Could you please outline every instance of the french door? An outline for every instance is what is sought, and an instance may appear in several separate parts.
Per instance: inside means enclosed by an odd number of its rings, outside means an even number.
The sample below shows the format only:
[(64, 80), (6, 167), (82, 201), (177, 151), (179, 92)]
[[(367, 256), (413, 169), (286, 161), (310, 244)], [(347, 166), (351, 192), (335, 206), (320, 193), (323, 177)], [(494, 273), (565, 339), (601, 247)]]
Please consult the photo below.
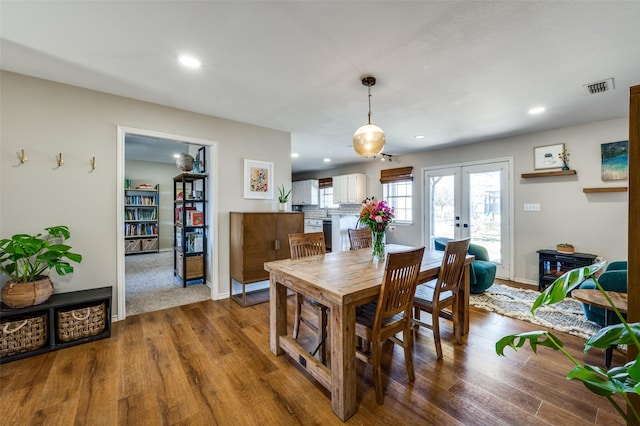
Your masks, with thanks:
[(490, 260), (497, 265), (497, 276), (511, 280), (511, 243), (512, 239), (511, 216), (511, 207), (510, 160), (502, 160), (493, 162), (440, 168), (426, 169), (423, 178), (425, 193), (425, 229), (427, 233), (424, 243), (433, 249), (433, 240), (438, 237), (457, 238), (470, 237), (472, 243), (478, 244), (488, 249)]

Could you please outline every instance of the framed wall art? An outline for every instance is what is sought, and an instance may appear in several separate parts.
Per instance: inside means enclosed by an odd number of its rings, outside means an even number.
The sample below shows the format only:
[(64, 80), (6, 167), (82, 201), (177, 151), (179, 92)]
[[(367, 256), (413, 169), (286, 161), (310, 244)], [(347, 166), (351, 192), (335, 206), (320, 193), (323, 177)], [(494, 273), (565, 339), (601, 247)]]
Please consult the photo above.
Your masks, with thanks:
[(559, 158), (564, 148), (564, 143), (559, 144), (543, 146), (534, 148), (534, 169), (539, 170), (539, 169), (560, 168), (564, 165), (563, 161)]
[(628, 140), (622, 141), (601, 144), (601, 177), (602, 181), (624, 180), (628, 179)]
[(244, 199), (273, 199), (273, 163), (246, 159), (244, 161)]

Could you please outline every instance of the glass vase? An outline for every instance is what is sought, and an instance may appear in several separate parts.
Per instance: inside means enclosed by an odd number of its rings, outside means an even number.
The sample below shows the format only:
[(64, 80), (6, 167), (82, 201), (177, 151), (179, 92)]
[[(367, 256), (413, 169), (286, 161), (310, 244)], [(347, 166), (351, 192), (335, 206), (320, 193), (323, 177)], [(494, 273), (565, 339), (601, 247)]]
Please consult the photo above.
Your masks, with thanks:
[(385, 257), (385, 231), (377, 231), (373, 230), (372, 233), (372, 257), (373, 261), (384, 261)]

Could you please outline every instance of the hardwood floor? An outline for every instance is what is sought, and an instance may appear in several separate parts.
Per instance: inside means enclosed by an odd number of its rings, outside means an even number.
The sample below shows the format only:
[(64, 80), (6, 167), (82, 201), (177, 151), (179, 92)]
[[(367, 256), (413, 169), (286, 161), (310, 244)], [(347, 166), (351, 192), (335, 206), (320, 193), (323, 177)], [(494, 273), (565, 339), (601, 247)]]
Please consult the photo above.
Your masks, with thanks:
[[(135, 316), (113, 324), (113, 337), (106, 339), (0, 365), (0, 424), (5, 425), (161, 425), (241, 425), (342, 424), (332, 413), (329, 394), (284, 356), (274, 357), (269, 350), (269, 303), (243, 308), (229, 300), (203, 302)], [(402, 349), (386, 342), (383, 358), (385, 405), (377, 406), (371, 368), (358, 361), (357, 367), (359, 411), (346, 424), (546, 425), (624, 424), (606, 400), (593, 395), (580, 383), (563, 378), (572, 366), (561, 354), (541, 347), (537, 356), (528, 349), (507, 352), (507, 357), (498, 357), (494, 350), (495, 341), (506, 334), (534, 330), (541, 327), (472, 308), (469, 335), (457, 346), (450, 325), (442, 320), (443, 360), (438, 361), (430, 330), (421, 329), (415, 344), (415, 383), (407, 382)], [(573, 356), (594, 365), (603, 365), (603, 352), (593, 349), (586, 355), (582, 352), (584, 340), (558, 332)], [(313, 347), (312, 335), (304, 326), (299, 337)], [(624, 355), (614, 350), (614, 365), (624, 363)], [(289, 312), (293, 312), (293, 297), (289, 297)]]

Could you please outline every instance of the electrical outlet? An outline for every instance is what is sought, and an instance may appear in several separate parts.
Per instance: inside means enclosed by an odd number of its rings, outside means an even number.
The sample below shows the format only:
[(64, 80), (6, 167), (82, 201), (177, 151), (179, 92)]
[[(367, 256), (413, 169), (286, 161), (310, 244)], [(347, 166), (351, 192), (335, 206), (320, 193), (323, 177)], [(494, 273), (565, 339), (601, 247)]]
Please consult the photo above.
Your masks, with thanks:
[(540, 204), (526, 204), (528, 203), (524, 204), (524, 211), (541, 211), (541, 207)]

